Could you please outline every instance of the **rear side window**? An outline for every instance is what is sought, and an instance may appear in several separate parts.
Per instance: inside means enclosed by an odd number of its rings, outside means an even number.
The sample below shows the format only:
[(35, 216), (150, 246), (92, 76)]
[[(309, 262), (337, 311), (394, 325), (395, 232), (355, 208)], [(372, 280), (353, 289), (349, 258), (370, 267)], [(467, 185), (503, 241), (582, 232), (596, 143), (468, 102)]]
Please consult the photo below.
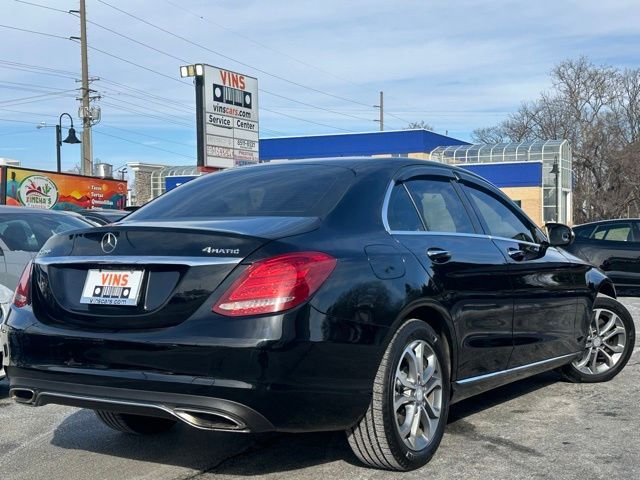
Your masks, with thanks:
[(597, 227), (592, 234), (592, 238), (599, 240), (616, 241), (620, 241), (624, 242), (629, 241), (634, 241), (633, 237), (631, 225), (630, 223), (617, 223), (613, 224), (603, 225)]
[(65, 214), (54, 215), (27, 213), (28, 214), (5, 215), (0, 215), (0, 237), (9, 249), (13, 251), (20, 251), (37, 252), (49, 238), (55, 234), (79, 228), (86, 228), (90, 226), (87, 222)]
[(533, 243), (535, 236), (533, 226), (529, 225), (516, 211), (496, 196), (477, 188), (465, 184), (464, 188), (481, 217), (483, 218), (489, 230), (489, 234), (494, 236), (524, 241)]
[(146, 206), (128, 216), (125, 220), (181, 219), (200, 218), (261, 216), (323, 216), (333, 208), (344, 194), (353, 180), (355, 175), (349, 168), (323, 165), (292, 165), (280, 164), (276, 165), (237, 168), (218, 173), (212, 173), (191, 181), (163, 195)]
[(401, 184), (393, 187), (389, 201), (387, 212), (387, 217), (390, 230), (395, 231), (424, 231), (423, 224), (403, 184)]
[(574, 232), (576, 236), (576, 237), (583, 238), (590, 238), (595, 227), (591, 226), (585, 226), (583, 227), (578, 227), (574, 228)]
[(409, 180), (405, 184), (411, 195), (428, 231), (452, 233), (475, 233), (474, 228), (467, 212), (461, 200), (450, 181), (446, 180), (424, 179)]

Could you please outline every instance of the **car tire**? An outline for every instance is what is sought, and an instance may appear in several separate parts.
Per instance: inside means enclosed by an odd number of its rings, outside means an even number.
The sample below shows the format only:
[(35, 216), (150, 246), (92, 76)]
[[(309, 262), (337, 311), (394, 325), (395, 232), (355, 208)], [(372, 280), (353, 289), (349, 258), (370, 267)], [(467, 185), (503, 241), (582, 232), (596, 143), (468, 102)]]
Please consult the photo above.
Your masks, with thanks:
[[(447, 421), (450, 395), (449, 363), (441, 337), (427, 324), (421, 320), (411, 319), (402, 325), (393, 337), (385, 352), (375, 378), (371, 402), (364, 416), (346, 432), (350, 446), (359, 460), (371, 467), (399, 471), (413, 470), (426, 464), (433, 456), (441, 441)], [(422, 351), (422, 364), (417, 361)], [(417, 374), (421, 365), (422, 375)], [(411, 428), (406, 436), (408, 423)]]
[(582, 356), (571, 363), (561, 368), (561, 372), (566, 380), (576, 383), (588, 383), (605, 382), (615, 377), (626, 365), (633, 351), (635, 344), (635, 327), (633, 319), (628, 310), (617, 300), (607, 297), (598, 297), (594, 303), (588, 338)]
[(171, 419), (153, 417), (131, 414), (120, 413), (101, 410), (94, 410), (96, 415), (105, 425), (114, 430), (130, 434), (139, 435), (151, 435), (163, 433), (172, 428), (177, 422)]

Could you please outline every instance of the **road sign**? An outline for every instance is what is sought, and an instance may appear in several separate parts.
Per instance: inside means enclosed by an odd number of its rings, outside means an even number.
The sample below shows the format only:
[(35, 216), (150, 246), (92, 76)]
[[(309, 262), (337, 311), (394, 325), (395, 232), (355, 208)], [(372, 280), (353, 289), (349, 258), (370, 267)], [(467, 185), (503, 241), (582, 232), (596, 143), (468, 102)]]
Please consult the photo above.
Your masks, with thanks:
[(202, 156), (202, 166), (224, 168), (248, 164), (259, 163), (258, 83), (256, 78), (204, 64), (203, 73), (197, 81), (197, 86), (200, 90), (199, 113), (204, 120), (201, 125), (205, 128), (199, 129), (200, 143), (203, 149)]

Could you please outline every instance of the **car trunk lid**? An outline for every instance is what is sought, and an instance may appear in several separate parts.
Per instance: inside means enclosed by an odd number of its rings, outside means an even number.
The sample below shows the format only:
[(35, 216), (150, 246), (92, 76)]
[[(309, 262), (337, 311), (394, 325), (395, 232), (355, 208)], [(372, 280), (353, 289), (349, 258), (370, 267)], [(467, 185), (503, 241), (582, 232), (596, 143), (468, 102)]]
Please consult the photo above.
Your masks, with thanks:
[[(159, 222), (124, 222), (120, 224), (72, 232), (54, 237), (45, 245), (35, 261), (33, 306), (35, 315), (45, 323), (67, 325), (91, 329), (141, 329), (167, 327), (182, 322), (195, 312), (242, 260), (269, 241), (316, 229), (318, 218), (294, 217), (254, 217), (199, 221)], [(116, 278), (126, 275), (140, 276), (139, 293), (132, 305), (86, 303), (86, 285), (89, 271), (97, 271), (102, 278)], [(123, 293), (122, 287), (110, 288), (109, 292), (116, 292), (115, 298)]]

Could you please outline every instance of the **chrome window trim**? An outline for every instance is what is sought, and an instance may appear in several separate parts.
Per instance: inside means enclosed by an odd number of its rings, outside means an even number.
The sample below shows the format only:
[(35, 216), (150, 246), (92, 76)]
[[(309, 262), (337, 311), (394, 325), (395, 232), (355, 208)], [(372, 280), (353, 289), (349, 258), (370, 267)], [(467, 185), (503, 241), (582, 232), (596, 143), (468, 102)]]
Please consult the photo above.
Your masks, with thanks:
[(463, 385), (505, 375), (525, 370), (564, 359), (568, 359), (580, 354), (579, 352), (572, 353), (551, 358), (512, 368), (468, 378), (456, 381), (456, 384)]
[(493, 240), (502, 240), (514, 242), (521, 244), (539, 248), (541, 244), (510, 238), (488, 235), (490, 234), (470, 233), (447, 232), (427, 231), (405, 231), (391, 230), (388, 221), (388, 208), (393, 187), (394, 187), (396, 183), (395, 180), (391, 180), (387, 188), (383, 202), (382, 215), (382, 222), (385, 229), (390, 235), (436, 235), (440, 236), (444, 235), (477, 238), (483, 238)]
[(65, 256), (53, 256), (51, 257), (38, 257), (33, 261), (38, 265), (46, 265), (86, 264), (90, 263), (104, 265), (151, 265), (155, 264), (170, 265), (203, 266), (210, 265), (237, 264), (243, 259), (240, 257), (192, 257), (186, 256), (182, 257), (178, 256), (73, 256), (69, 257)]
[(388, 233), (392, 233), (388, 221), (388, 208), (393, 187), (395, 186), (395, 180), (392, 179), (389, 184), (386, 191), (383, 203), (382, 212), (382, 222), (385, 229)]

